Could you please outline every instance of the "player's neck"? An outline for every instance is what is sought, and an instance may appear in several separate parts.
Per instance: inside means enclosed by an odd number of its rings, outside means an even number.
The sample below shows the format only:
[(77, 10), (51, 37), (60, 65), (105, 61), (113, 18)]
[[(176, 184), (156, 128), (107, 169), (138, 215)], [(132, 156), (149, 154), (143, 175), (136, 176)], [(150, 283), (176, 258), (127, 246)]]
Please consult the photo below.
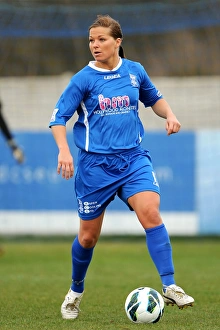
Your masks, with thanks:
[(109, 70), (110, 70), (110, 71), (115, 69), (119, 63), (120, 59), (120, 57), (118, 57), (114, 59), (109, 61), (104, 62), (96, 61), (95, 62), (95, 66), (102, 69)]

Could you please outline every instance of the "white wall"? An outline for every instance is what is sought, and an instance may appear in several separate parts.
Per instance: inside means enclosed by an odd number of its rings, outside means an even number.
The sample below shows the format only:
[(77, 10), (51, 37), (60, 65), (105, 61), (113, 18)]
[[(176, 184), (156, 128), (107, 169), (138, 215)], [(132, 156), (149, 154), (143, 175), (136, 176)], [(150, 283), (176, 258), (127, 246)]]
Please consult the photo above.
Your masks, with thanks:
[[(0, 78), (0, 96), (4, 104), (4, 112), (13, 130), (36, 130), (38, 131), (47, 130), (49, 121), (56, 102), (65, 87), (68, 83), (71, 77), (72, 73), (67, 73), (60, 76), (40, 77), (18, 77)], [(152, 80), (170, 104), (173, 110), (179, 119), (182, 125), (182, 129), (194, 129), (209, 128), (213, 129), (220, 128), (220, 76), (212, 77), (193, 77), (181, 78), (169, 77), (153, 77)], [(140, 115), (146, 128), (152, 130), (164, 128), (164, 121), (153, 114), (150, 109), (146, 110), (141, 106)], [(68, 127), (72, 126), (70, 121)]]

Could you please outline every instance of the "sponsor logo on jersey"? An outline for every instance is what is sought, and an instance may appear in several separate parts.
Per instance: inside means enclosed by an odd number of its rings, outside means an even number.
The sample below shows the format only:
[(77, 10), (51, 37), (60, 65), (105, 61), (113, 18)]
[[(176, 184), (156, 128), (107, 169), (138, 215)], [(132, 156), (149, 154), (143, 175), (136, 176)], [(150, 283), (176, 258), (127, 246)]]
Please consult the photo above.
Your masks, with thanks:
[(112, 75), (105, 75), (104, 78), (105, 80), (112, 79), (120, 78), (121, 77), (120, 74), (116, 74)]
[(137, 110), (135, 106), (131, 106), (130, 104), (130, 100), (129, 96), (126, 95), (122, 96), (118, 96), (110, 98), (105, 97), (101, 93), (98, 97), (99, 105), (100, 109), (94, 111), (94, 114), (103, 116), (107, 115), (111, 115), (122, 114), (128, 113), (133, 110)]
[(130, 105), (130, 100), (129, 96), (125, 95), (124, 96), (120, 96), (109, 98), (103, 96), (105, 95), (100, 94), (98, 97), (100, 109), (103, 110), (109, 109), (113, 109), (127, 107)]

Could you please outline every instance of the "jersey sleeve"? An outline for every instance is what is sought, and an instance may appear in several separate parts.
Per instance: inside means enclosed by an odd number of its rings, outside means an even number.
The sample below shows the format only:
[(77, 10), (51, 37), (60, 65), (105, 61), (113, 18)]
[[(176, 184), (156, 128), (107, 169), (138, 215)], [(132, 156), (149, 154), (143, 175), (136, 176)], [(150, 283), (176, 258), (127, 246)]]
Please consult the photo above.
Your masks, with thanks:
[(50, 127), (56, 125), (61, 125), (65, 126), (67, 122), (73, 115), (79, 106), (85, 94), (86, 85), (83, 79), (82, 80), (82, 75), (80, 72), (75, 75), (72, 78), (64, 91), (57, 102), (50, 121), (49, 126)]
[(140, 65), (141, 69), (140, 70), (140, 76), (141, 80), (139, 94), (140, 92), (139, 97), (140, 101), (146, 106), (144, 107), (150, 107), (154, 105), (157, 101), (163, 97), (161, 93), (152, 82), (149, 77), (147, 73), (142, 65)]

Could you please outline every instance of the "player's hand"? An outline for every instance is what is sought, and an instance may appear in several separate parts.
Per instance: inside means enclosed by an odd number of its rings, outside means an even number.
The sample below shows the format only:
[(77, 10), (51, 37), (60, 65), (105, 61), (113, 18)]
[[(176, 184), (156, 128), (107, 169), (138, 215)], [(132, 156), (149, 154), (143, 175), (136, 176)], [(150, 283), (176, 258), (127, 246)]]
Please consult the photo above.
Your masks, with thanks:
[(172, 116), (167, 117), (166, 123), (166, 127), (167, 135), (171, 135), (171, 134), (179, 132), (179, 131), (181, 127), (181, 126), (180, 122), (179, 122), (174, 114), (170, 115)]
[(57, 172), (59, 175), (61, 172), (63, 178), (67, 180), (73, 177), (74, 171), (73, 159), (69, 151), (67, 150), (60, 150), (58, 157), (58, 161)]
[(21, 148), (20, 150), (20, 148), (16, 146), (17, 147), (12, 148), (12, 151), (14, 159), (20, 164), (22, 164), (23, 163), (25, 158), (24, 159), (24, 154), (22, 150)]

